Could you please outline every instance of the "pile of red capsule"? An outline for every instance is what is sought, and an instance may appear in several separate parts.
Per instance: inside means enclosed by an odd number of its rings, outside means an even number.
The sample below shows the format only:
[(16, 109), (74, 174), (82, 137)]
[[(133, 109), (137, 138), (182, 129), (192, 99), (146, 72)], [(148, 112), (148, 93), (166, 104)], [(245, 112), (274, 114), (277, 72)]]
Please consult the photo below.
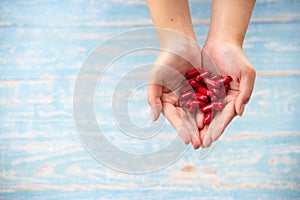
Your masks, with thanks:
[(193, 114), (199, 110), (204, 113), (203, 125), (206, 125), (210, 123), (213, 118), (215, 113), (223, 110), (225, 106), (224, 99), (230, 87), (229, 83), (233, 80), (230, 76), (212, 75), (210, 71), (208, 71), (203, 68), (196, 68), (187, 72), (185, 75), (186, 80), (183, 81), (183, 87), (179, 90), (180, 94), (178, 98), (181, 103), (181, 105), (191, 113)]

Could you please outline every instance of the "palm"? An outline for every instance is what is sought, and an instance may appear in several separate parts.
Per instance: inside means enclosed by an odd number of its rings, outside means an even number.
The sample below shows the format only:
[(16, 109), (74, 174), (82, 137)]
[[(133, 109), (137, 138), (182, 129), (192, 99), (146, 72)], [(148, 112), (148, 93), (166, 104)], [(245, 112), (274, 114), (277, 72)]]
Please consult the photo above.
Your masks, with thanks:
[(230, 47), (225, 47), (221, 50), (217, 51), (213, 51), (204, 49), (202, 52), (203, 64), (204, 67), (208, 68), (216, 73), (223, 75), (230, 75), (233, 79), (230, 84), (230, 88), (226, 97), (226, 105), (224, 111), (221, 113), (217, 114), (215, 118), (209, 126), (204, 127), (200, 133), (200, 137), (203, 142), (203, 146), (209, 146), (211, 142), (217, 140), (223, 132), (226, 127), (237, 114), (241, 115), (243, 111), (241, 107), (244, 104), (246, 104), (250, 97), (253, 88), (255, 76), (255, 72), (250, 63), (241, 50), (237, 48), (228, 46)]
[[(150, 76), (149, 78), (150, 82), (159, 83), (154, 86), (149, 85), (148, 87), (156, 87), (155, 91), (160, 90), (160, 98), (162, 106), (162, 111), (165, 116), (179, 134), (183, 141), (187, 144), (191, 142), (193, 143), (194, 148), (199, 148), (201, 144), (200, 143), (198, 127), (199, 126), (196, 120), (195, 116), (187, 112), (179, 105), (178, 100), (178, 91), (181, 87), (181, 84), (184, 79), (185, 72), (193, 68), (191, 64), (181, 57), (170, 53), (161, 53), (158, 57), (155, 63), (150, 72)], [(201, 58), (202, 57), (198, 56), (199, 61), (198, 62), (201, 66)], [(153, 91), (152, 89), (147, 91)]]

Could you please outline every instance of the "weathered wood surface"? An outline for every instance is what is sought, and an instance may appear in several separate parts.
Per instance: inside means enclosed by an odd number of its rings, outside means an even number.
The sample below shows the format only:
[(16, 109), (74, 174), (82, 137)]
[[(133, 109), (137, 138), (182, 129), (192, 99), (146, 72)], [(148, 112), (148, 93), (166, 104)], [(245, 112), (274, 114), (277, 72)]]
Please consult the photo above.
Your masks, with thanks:
[[(299, 88), (300, 74), (300, 59), (299, 55), (300, 45), (300, 2), (291, 0), (273, 1), (262, 0), (257, 2), (245, 42), (245, 51), (258, 73), (255, 89), (244, 116), (233, 121), (217, 144), (213, 152), (205, 160), (199, 160), (195, 151), (191, 149), (174, 164), (158, 172), (142, 175), (125, 174), (106, 168), (93, 159), (85, 150), (76, 134), (73, 113), (72, 100), (75, 80), (82, 64), (92, 50), (100, 43), (114, 35), (134, 28), (151, 26), (151, 21), (145, 2), (140, 0), (88, 1), (43, 1), (34, 0), (30, 1), (0, 1), (0, 183), (0, 199), (162, 199), (300, 199), (300, 193), (300, 92)], [(204, 42), (208, 28), (211, 1), (194, 1), (190, 2), (196, 31), (200, 44)], [(144, 149), (144, 144), (115, 139), (116, 144), (130, 151), (134, 144), (134, 150)], [(142, 62), (138, 56), (127, 59), (123, 66), (146, 62), (151, 63), (155, 57), (144, 55)], [(168, 143), (174, 136), (175, 132), (171, 130), (162, 139), (161, 143)], [(129, 38), (129, 40), (144, 40), (143, 35), (139, 38)], [(146, 108), (146, 101), (140, 105), (140, 109)], [(146, 99), (142, 96), (140, 102)]]

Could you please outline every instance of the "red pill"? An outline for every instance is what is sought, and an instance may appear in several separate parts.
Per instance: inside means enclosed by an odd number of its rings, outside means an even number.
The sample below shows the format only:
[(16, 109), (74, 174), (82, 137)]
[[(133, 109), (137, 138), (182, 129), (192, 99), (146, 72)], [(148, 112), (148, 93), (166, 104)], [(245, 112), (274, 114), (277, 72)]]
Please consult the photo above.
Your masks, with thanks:
[(202, 85), (195, 81), (196, 80), (191, 80), (193, 81), (190, 81), (190, 85), (194, 88), (196, 89), (202, 86)]
[(178, 98), (179, 101), (183, 101), (189, 99), (191, 96), (193, 92), (191, 91), (192, 92), (188, 92), (180, 95)]
[(201, 75), (197, 75), (195, 79), (197, 82), (200, 82), (202, 79)]
[(216, 104), (215, 108), (212, 110), (219, 112), (223, 110), (225, 105), (224, 102), (220, 101), (219, 102), (215, 102)]
[(204, 117), (203, 122), (204, 125), (208, 125), (211, 121), (213, 117), (213, 113), (211, 112), (207, 112)]
[(197, 107), (191, 106), (190, 106), (188, 110), (191, 114), (194, 114), (197, 109)]
[(188, 99), (184, 104), (185, 109), (186, 108), (189, 108), (190, 106), (190, 104), (192, 100), (190, 99)]
[(217, 80), (221, 79), (223, 77), (220, 75), (215, 75), (211, 77), (211, 79), (216, 81)]
[(226, 84), (232, 81), (232, 78), (230, 76), (226, 76), (222, 78), (217, 81), (221, 84)]
[(209, 78), (205, 78), (203, 79), (205, 83), (207, 86), (207, 87), (212, 88), (218, 89), (220, 87), (220, 83), (216, 81)]
[(193, 89), (190, 85), (188, 85), (180, 89), (179, 93), (180, 91), (180, 95), (181, 94), (194, 90)]
[(217, 101), (217, 97), (213, 94), (211, 94), (210, 97), (211, 102), (213, 102)]
[(188, 79), (190, 79), (195, 77), (201, 73), (204, 69), (202, 68), (196, 68), (191, 70), (190, 69), (187, 73), (186, 71), (185, 77)]
[(213, 107), (215, 107), (215, 104), (213, 103), (209, 103), (211, 104), (208, 104), (202, 107), (201, 110), (203, 113), (209, 112), (213, 110)]
[(211, 90), (215, 96), (216, 95), (218, 97), (220, 93), (220, 90), (219, 89), (211, 88)]
[(190, 85), (191, 81), (195, 80), (195, 78), (191, 78), (193, 79), (185, 79), (185, 81), (183, 81), (183, 85)]
[(217, 101), (219, 102), (213, 102), (202, 107), (201, 111), (204, 113), (212, 111), (222, 111), (224, 107), (224, 103), (221, 101)]
[(191, 96), (192, 98), (198, 100), (198, 101), (202, 101), (207, 102), (208, 101), (208, 97), (206, 95), (199, 93), (193, 93)]
[(198, 93), (199, 91), (202, 95), (203, 94), (207, 96), (211, 96), (212, 94), (212, 92), (206, 88), (204, 87), (199, 87), (198, 89)]
[(212, 74), (211, 73), (210, 71), (206, 71), (202, 73), (199, 75), (203, 78), (208, 77)]
[(191, 101), (190, 104), (190, 106), (197, 107), (195, 108), (200, 108), (206, 105), (208, 103), (201, 101)]

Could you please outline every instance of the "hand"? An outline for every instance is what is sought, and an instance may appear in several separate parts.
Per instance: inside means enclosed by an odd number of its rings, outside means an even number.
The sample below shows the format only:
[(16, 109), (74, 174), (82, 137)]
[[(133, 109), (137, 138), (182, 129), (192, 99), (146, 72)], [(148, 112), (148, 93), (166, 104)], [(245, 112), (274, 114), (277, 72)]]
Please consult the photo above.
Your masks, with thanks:
[(200, 132), (200, 138), (203, 147), (209, 147), (213, 141), (215, 141), (220, 137), (224, 130), (235, 116), (238, 115), (242, 116), (245, 106), (249, 100), (251, 96), (253, 90), (256, 74), (254, 69), (244, 54), (241, 47), (238, 46), (231, 43), (221, 42), (215, 42), (207, 42), (202, 51), (203, 67), (216, 72), (224, 76), (227, 75), (231, 76), (234, 79), (230, 83), (230, 89), (228, 92), (226, 99), (227, 104), (222, 112), (217, 114), (209, 125), (204, 127)]
[(187, 48), (183, 47), (171, 48), (177, 53), (173, 53), (166, 51), (161, 51), (158, 56), (149, 74), (148, 91), (148, 102), (152, 110), (153, 116), (153, 120), (158, 120), (161, 111), (176, 130), (183, 141), (186, 144), (192, 143), (195, 149), (199, 148), (201, 145), (198, 128), (203, 128), (203, 114), (199, 113), (196, 117), (183, 109), (179, 104), (177, 97), (178, 97), (178, 92), (181, 87), (182, 82), (184, 78), (184, 74), (194, 66), (201, 67), (201, 54), (200, 49), (197, 44), (196, 46)]

